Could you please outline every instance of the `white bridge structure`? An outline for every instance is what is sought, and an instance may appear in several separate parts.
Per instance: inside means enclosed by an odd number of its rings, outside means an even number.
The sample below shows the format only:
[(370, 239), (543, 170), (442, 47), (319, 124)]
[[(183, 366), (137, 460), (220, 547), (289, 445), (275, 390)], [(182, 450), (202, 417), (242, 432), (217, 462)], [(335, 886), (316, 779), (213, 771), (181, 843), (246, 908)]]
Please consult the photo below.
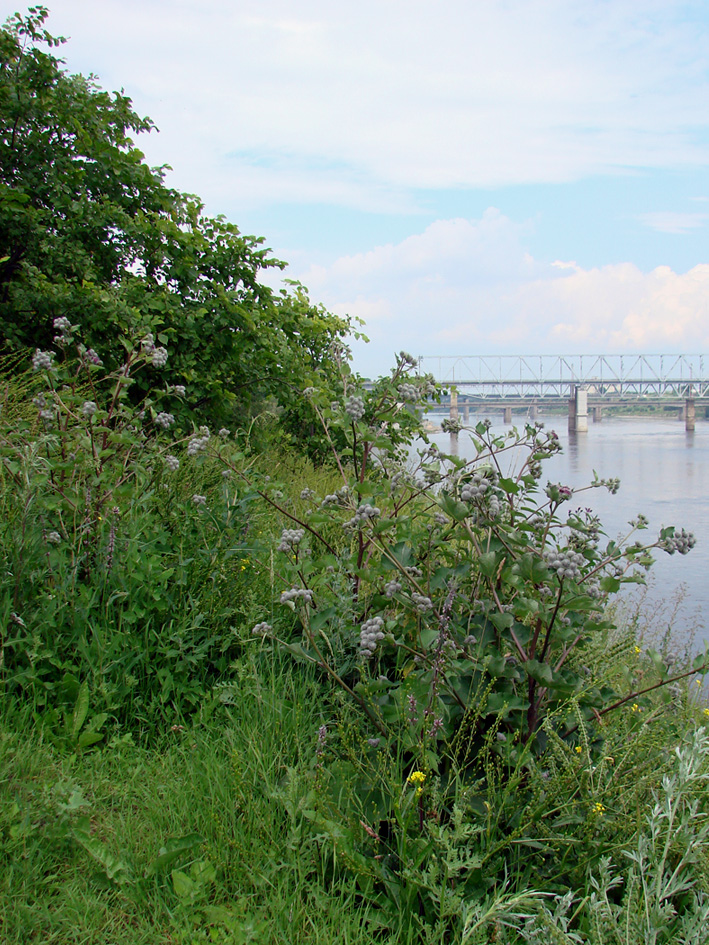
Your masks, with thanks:
[(483, 404), (504, 409), (506, 422), (511, 422), (512, 407), (525, 406), (533, 417), (540, 406), (569, 402), (569, 429), (578, 433), (588, 430), (588, 411), (597, 422), (601, 419), (603, 406), (640, 403), (677, 406), (688, 430), (694, 430), (697, 403), (709, 405), (709, 355), (625, 354), (621, 355), (560, 355), (420, 356), (419, 373), (433, 375), (438, 382), (451, 389), (451, 417), (457, 420), (461, 406), (466, 420), (471, 406)]

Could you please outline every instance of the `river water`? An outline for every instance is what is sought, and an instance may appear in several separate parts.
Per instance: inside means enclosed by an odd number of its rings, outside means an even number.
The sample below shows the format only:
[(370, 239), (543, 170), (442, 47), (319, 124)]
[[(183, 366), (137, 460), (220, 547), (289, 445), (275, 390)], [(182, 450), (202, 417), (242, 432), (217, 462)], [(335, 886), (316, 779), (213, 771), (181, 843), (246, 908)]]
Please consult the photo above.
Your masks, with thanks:
[[(684, 423), (674, 418), (604, 417), (600, 423), (589, 422), (588, 433), (568, 435), (566, 416), (539, 416), (546, 429), (557, 431), (564, 451), (544, 463), (541, 484), (551, 481), (578, 488), (590, 483), (596, 471), (601, 478), (619, 477), (621, 484), (617, 495), (611, 495), (604, 487), (588, 490), (572, 500), (573, 507), (591, 507), (600, 517), (606, 535), (612, 539), (629, 531), (628, 522), (642, 512), (649, 520), (648, 529), (636, 535), (643, 541), (654, 541), (661, 527), (673, 525), (692, 531), (698, 543), (686, 556), (655, 551), (656, 563), (652, 569), (642, 605), (643, 620), (649, 622), (655, 637), (670, 629), (674, 638), (691, 638), (692, 649), (700, 650), (709, 639), (709, 421), (697, 419), (695, 432), (685, 432)], [(468, 435), (463, 431), (458, 438), (457, 454), (472, 460), (476, 454)], [(452, 452), (450, 435), (435, 432), (428, 437), (444, 452)], [(493, 432), (503, 432), (506, 428), (499, 413), (491, 415)], [(628, 598), (627, 608), (633, 608), (639, 591), (635, 588), (623, 592)], [(429, 413), (428, 417), (437, 427), (447, 414)], [(513, 416), (513, 424), (522, 429), (526, 420), (522, 414)], [(480, 414), (469, 421), (473, 425), (484, 415)]]

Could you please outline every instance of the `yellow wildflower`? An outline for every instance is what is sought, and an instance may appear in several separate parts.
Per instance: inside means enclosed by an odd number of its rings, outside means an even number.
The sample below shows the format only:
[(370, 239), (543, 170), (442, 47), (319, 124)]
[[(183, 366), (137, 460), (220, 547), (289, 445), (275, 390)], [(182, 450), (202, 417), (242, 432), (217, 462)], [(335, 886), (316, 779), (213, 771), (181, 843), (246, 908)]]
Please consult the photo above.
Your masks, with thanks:
[(411, 784), (422, 785), (426, 778), (426, 775), (422, 771), (416, 770), (411, 773), (408, 777), (407, 782)]
[(595, 802), (593, 806), (593, 813), (599, 816), (603, 814), (606, 810), (604, 806), (601, 802)]
[(638, 704), (637, 703), (633, 703), (631, 710), (634, 712), (636, 712), (640, 711), (640, 708)]
[(635, 653), (638, 655), (642, 652), (641, 648), (640, 647), (636, 645), (634, 648)]
[(709, 708), (705, 708), (703, 711), (703, 712), (705, 716), (709, 716)]
[(582, 746), (577, 746), (576, 745), (575, 750), (578, 754), (581, 754), (583, 750)]

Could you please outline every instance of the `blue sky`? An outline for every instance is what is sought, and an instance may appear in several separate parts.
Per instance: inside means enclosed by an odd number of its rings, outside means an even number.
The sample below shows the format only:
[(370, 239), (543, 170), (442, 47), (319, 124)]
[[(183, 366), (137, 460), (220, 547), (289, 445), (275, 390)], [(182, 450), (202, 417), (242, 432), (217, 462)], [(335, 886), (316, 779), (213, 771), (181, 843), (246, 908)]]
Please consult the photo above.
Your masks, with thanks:
[(151, 116), (161, 131), (139, 141), (151, 164), (171, 164), (170, 183), (204, 198), (209, 213), (223, 213), (245, 232), (262, 236), (319, 303), (364, 319), (371, 344), (355, 346), (355, 367), (366, 374), (382, 373), (400, 348), (417, 355), (512, 353), (709, 352), (709, 3), (666, 0), (418, 0), (300, 1), (182, 0), (58, 0), (50, 5), (50, 31), (71, 38), (62, 52), (70, 71), (95, 72), (104, 88), (125, 90), (139, 113)]

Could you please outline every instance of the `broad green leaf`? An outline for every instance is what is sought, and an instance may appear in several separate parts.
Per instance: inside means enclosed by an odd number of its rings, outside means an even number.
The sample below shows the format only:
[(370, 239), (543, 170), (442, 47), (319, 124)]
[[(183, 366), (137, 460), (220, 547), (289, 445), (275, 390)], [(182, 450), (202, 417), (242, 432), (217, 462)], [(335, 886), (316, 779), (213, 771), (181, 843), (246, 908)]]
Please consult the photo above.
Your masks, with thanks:
[(478, 566), (482, 574), (486, 577), (491, 578), (496, 575), (501, 559), (495, 552), (485, 552), (477, 560)]
[(552, 669), (548, 664), (532, 659), (522, 663), (524, 670), (532, 679), (545, 686), (550, 686), (553, 681), (553, 673)]
[(76, 841), (102, 868), (108, 879), (119, 884), (129, 881), (132, 877), (132, 872), (129, 866), (125, 861), (111, 853), (101, 841), (91, 835), (88, 830), (76, 827), (72, 830), (72, 835)]
[(200, 834), (189, 834), (181, 837), (169, 839), (160, 850), (157, 857), (147, 868), (145, 875), (149, 876), (164, 869), (179, 857), (194, 850), (206, 841)]
[(178, 870), (172, 870), (171, 874), (174, 891), (178, 898), (182, 900), (189, 900), (193, 898), (198, 891), (198, 887), (193, 879), (183, 872)]
[(88, 683), (85, 679), (80, 687), (74, 708), (72, 718), (72, 738), (76, 738), (83, 725), (87, 715), (89, 706), (89, 698)]

